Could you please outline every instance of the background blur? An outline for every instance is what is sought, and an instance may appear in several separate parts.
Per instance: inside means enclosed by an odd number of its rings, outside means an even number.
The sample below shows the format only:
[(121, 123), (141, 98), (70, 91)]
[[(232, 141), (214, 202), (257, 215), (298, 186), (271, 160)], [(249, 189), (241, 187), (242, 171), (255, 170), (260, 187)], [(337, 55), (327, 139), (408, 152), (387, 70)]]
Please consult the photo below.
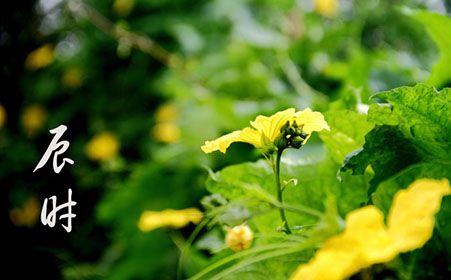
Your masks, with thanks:
[[(210, 1), (154, 0), (70, 0), (22, 0), (2, 3), (0, 22), (1, 81), (0, 90), (0, 172), (3, 224), (6, 228), (7, 268), (17, 278), (44, 276), (48, 279), (86, 279), (104, 277), (110, 279), (174, 279), (180, 241), (188, 237), (194, 226), (189, 226), (181, 230), (164, 229), (143, 233), (136, 227), (139, 216), (145, 210), (179, 209), (200, 206), (199, 201), (205, 193), (206, 166), (216, 170), (231, 164), (259, 158), (258, 152), (243, 144), (232, 145), (226, 156), (216, 153), (206, 156), (199, 148), (205, 141), (243, 127), (258, 114), (270, 114), (289, 107), (300, 109), (308, 106), (316, 110), (356, 107), (364, 113), (370, 94), (404, 85), (412, 85), (429, 77), (431, 67), (439, 58), (438, 48), (430, 38), (423, 24), (409, 15), (409, 11), (420, 9), (446, 14), (451, 11), (451, 1), (428, 0), (214, 0)], [(58, 220), (54, 228), (44, 227), (40, 221), (40, 209), (45, 198), (57, 194), (59, 204), (67, 201), (67, 188), (72, 188), (75, 205), (72, 233), (66, 233)], [(53, 138), (49, 131), (62, 123), (69, 128), (62, 138), (72, 144), (64, 156), (74, 159), (75, 165), (66, 164), (60, 174), (54, 173), (51, 160), (40, 171), (32, 172)], [(438, 78), (430, 82), (438, 88), (451, 84)]]

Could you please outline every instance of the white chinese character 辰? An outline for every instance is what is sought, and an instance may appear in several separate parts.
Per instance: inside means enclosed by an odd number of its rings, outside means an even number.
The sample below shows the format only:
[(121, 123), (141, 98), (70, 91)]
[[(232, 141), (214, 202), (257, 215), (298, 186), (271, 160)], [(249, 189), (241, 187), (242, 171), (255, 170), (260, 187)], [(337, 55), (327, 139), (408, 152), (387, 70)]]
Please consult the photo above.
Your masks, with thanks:
[(67, 226), (62, 225), (67, 232), (71, 232), (72, 228), (72, 218), (76, 218), (76, 215), (72, 213), (72, 206), (75, 206), (77, 203), (74, 201), (72, 201), (72, 191), (69, 187), (68, 192), (68, 202), (60, 205), (56, 207), (57, 199), (55, 195), (49, 198), (52, 202), (53, 209), (47, 215), (47, 208), (48, 198), (45, 199), (43, 205), (41, 212), (41, 221), (43, 225), (47, 225), (52, 228), (55, 226), (56, 220), (56, 216), (57, 212), (66, 207), (68, 208), (67, 214), (59, 215), (59, 219), (67, 218), (68, 220)]
[(70, 144), (68, 141), (64, 141), (58, 142), (61, 137), (67, 129), (66, 125), (61, 125), (49, 131), (52, 134), (56, 134), (52, 140), (45, 153), (33, 171), (34, 172), (44, 166), (50, 157), (53, 151), (54, 153), (53, 158), (53, 168), (56, 173), (60, 172), (66, 162), (70, 164), (74, 164), (73, 160), (69, 158), (64, 158), (62, 163), (58, 166), (57, 161), (58, 155), (64, 153), (68, 148)]

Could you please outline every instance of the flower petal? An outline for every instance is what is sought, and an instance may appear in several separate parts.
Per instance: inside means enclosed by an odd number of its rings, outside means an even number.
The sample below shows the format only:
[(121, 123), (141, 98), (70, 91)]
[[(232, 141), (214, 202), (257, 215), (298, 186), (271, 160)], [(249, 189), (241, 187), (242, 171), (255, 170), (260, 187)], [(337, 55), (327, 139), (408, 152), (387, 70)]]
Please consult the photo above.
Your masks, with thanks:
[(263, 148), (264, 146), (262, 134), (256, 130), (248, 127), (247, 127), (243, 129), (241, 134), (239, 138), (239, 142), (243, 142), (248, 143), (253, 145), (257, 148)]
[(314, 257), (309, 263), (299, 266), (295, 273), (292, 275), (291, 280), (315, 280), (328, 279), (326, 280), (342, 279), (354, 273), (353, 267), (357, 265), (358, 267), (359, 257), (358, 252), (353, 249), (357, 246), (355, 240), (349, 239), (343, 235), (339, 235), (331, 238), (324, 243), (324, 247), (317, 252)]
[(375, 206), (369, 206), (355, 210), (349, 213), (346, 218), (346, 228), (344, 233), (328, 239), (310, 262), (299, 267), (291, 279), (304, 279), (326, 279), (330, 280), (339, 279), (343, 279), (374, 263), (391, 260), (396, 254), (390, 247), (391, 243), (383, 221), (383, 215)]
[(353, 250), (360, 250), (360, 257), (363, 265), (361, 268), (377, 263), (389, 261), (395, 257), (397, 253), (393, 249), (391, 239), (387, 231), (387, 229), (384, 223), (384, 217), (382, 212), (374, 206), (368, 206), (356, 210), (348, 214), (346, 221), (347, 226), (346, 227), (345, 234), (358, 241), (359, 247)]
[(237, 142), (241, 142), (248, 143), (253, 145), (257, 148), (262, 148), (263, 146), (261, 133), (254, 129), (247, 127), (242, 130), (238, 130), (218, 138), (218, 139), (211, 141), (206, 141), (204, 146), (200, 148), (206, 153), (210, 153), (217, 150), (222, 151), (220, 152), (225, 153), (227, 149), (232, 143)]
[(211, 141), (206, 141), (204, 145), (200, 148), (206, 153), (210, 153), (213, 152), (217, 150), (222, 151), (220, 152), (225, 153), (227, 149), (233, 142), (237, 142), (241, 134), (241, 130), (237, 130), (223, 136), (222, 136), (215, 140)]
[(283, 111), (278, 112), (269, 117), (259, 115), (255, 120), (250, 122), (251, 125), (264, 135), (272, 142), (273, 142), (280, 133), (280, 130), (287, 121), (291, 120), (294, 116), (295, 112), (295, 108), (290, 108)]
[(202, 212), (196, 208), (189, 208), (180, 210), (168, 209), (161, 211), (147, 211), (143, 212), (139, 220), (138, 225), (139, 229), (144, 232), (148, 232), (161, 227), (165, 227), (169, 226), (179, 228), (186, 226), (190, 222), (197, 224), (202, 220)]
[(388, 218), (388, 222), (389, 232), (393, 240), (394, 245), (400, 253), (422, 247), (432, 236), (434, 227), (434, 214), (439, 211), (441, 202), (443, 196), (451, 193), (449, 182), (445, 179), (440, 181), (429, 179), (420, 179), (411, 184), (407, 189), (398, 191), (395, 196), (393, 202)]
[(295, 118), (296, 121), (298, 125), (302, 127), (303, 131), (304, 132), (310, 134), (314, 131), (320, 131), (324, 129), (329, 130), (331, 130), (330, 129), (322, 114), (319, 112), (312, 112), (311, 108), (306, 108), (305, 110), (297, 112)]
[(384, 226), (382, 213), (375, 206), (368, 206), (350, 212), (346, 218), (346, 227), (344, 233), (340, 234), (325, 241), (323, 246), (308, 263), (300, 266), (293, 275), (291, 279), (326, 279), (330, 280), (346, 278), (364, 268), (376, 263), (391, 261), (397, 254), (422, 247), (432, 236), (434, 225), (434, 214), (438, 212), (443, 195), (451, 194), (449, 182), (445, 179), (440, 181), (429, 179), (419, 179), (413, 183), (405, 190), (399, 191), (395, 196), (388, 218), (388, 227)]
[(304, 131), (309, 134), (304, 141), (304, 144), (310, 136), (311, 132), (329, 128), (321, 113), (317, 112), (313, 112), (309, 109), (296, 113), (294, 108), (290, 108), (276, 113), (269, 117), (259, 115), (255, 120), (250, 122), (250, 123), (255, 129), (248, 127), (243, 129), (242, 131), (238, 130), (223, 136), (213, 141), (206, 141), (204, 145), (200, 148), (206, 153), (210, 153), (217, 150), (225, 153), (230, 144), (234, 142), (243, 142), (251, 144), (258, 148), (263, 148), (269, 151), (274, 150), (275, 146), (274, 142), (281, 132), (280, 131), (283, 126), (288, 122), (293, 122), (295, 118), (298, 118), (298, 124), (304, 125)]
[(54, 47), (50, 44), (46, 44), (31, 52), (27, 57), (25, 61), (25, 68), (28, 70), (33, 71), (47, 66), (51, 64), (55, 60), (54, 51)]
[(120, 147), (120, 143), (118, 139), (114, 134), (107, 132), (103, 132), (98, 134), (87, 143), (85, 150), (85, 152), (90, 160), (102, 162), (114, 158), (118, 154)]

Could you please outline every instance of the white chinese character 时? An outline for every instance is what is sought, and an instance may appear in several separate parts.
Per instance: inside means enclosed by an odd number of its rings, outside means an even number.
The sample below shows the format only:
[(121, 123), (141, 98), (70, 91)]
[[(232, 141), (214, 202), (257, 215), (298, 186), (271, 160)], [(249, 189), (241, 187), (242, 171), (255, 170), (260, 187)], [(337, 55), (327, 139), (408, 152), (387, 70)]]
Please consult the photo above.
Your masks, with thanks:
[(75, 206), (77, 203), (74, 201), (72, 201), (72, 191), (69, 187), (68, 192), (68, 202), (60, 205), (56, 207), (57, 201), (57, 197), (53, 196), (49, 198), (52, 202), (52, 210), (47, 215), (47, 205), (48, 201), (47, 197), (44, 201), (41, 212), (41, 221), (43, 225), (47, 225), (52, 228), (55, 226), (56, 220), (56, 216), (57, 212), (66, 207), (68, 208), (68, 212), (65, 214), (59, 216), (59, 219), (68, 219), (67, 226), (62, 225), (67, 232), (71, 232), (72, 228), (72, 218), (76, 218), (76, 214), (72, 214), (72, 206)]
[(73, 160), (69, 158), (64, 158), (60, 165), (57, 164), (58, 155), (63, 154), (68, 148), (70, 144), (69, 141), (66, 140), (58, 142), (61, 137), (67, 129), (66, 125), (61, 125), (49, 131), (52, 134), (56, 134), (52, 140), (45, 153), (33, 171), (34, 173), (38, 169), (42, 168), (47, 162), (53, 152), (55, 152), (53, 156), (53, 168), (56, 173), (59, 173), (64, 166), (65, 163), (74, 164)]

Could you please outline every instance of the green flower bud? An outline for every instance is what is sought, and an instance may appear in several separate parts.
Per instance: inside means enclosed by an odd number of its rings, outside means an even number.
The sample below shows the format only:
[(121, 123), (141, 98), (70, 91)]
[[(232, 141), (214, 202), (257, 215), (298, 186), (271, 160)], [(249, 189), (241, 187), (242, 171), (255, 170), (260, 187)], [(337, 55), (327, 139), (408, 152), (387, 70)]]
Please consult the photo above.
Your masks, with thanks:
[(274, 142), (274, 145), (280, 150), (282, 150), (288, 147), (289, 144), (287, 139), (284, 133), (282, 133), (278, 135)]
[(284, 133), (288, 128), (290, 125), (288, 120), (281, 128), (280, 131), (280, 133)]
[(296, 128), (295, 136), (296, 135), (297, 136), (301, 136), (302, 134), (302, 129), (298, 128)]
[(294, 135), (296, 134), (296, 128), (292, 126), (290, 126), (286, 131), (287, 134)]
[(291, 139), (291, 143), (292, 147), (297, 149), (301, 148), (304, 141), (304, 139), (299, 136), (296, 136)]

